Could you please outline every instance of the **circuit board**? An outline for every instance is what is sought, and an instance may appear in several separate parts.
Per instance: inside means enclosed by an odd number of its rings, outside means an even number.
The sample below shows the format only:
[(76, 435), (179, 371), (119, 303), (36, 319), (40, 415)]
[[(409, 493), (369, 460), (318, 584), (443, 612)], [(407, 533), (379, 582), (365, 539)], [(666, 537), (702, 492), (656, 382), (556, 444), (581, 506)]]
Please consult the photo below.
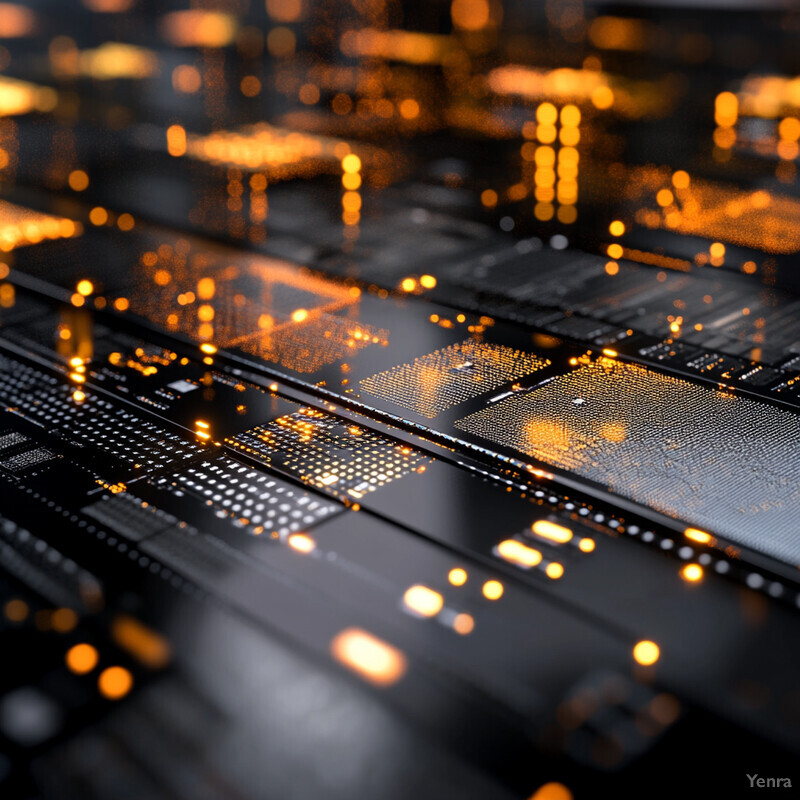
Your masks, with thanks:
[(39, 0), (0, 4), (0, 636), (0, 798), (12, 800), (236, 800), (311, 799), (579, 800), (599, 796), (737, 796), (755, 780), (791, 781), (800, 751), (800, 282), (797, 277), (800, 137), (796, 12), (663, 10), (672, 3), (410, 2)]

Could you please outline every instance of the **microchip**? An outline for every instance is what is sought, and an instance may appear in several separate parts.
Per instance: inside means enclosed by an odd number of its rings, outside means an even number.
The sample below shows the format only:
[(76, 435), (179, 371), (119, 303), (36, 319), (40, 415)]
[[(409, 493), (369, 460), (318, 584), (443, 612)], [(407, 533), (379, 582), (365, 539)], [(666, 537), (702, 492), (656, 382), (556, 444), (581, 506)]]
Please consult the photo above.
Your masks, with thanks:
[(710, 389), (638, 366), (604, 358), (561, 376), (529, 393), (515, 394), (458, 421), (455, 427), (603, 485), (616, 493), (704, 529), (713, 530), (735, 542), (794, 564), (800, 563), (800, 529), (797, 524), (797, 506), (800, 501), (800, 461), (797, 457), (797, 443), (800, 439), (800, 420), (797, 416), (767, 404)]
[(178, 380), (168, 384), (168, 388), (180, 394), (185, 394), (199, 388), (197, 385), (185, 380)]
[(550, 364), (548, 360), (507, 346), (466, 340), (418, 358), (412, 364), (405, 364), (380, 373), (361, 381), (361, 390), (428, 418), (433, 418), (445, 410), (544, 368)]
[(28, 437), (18, 432), (14, 431), (0, 434), (0, 452), (22, 444), (28, 441)]
[(0, 467), (12, 473), (17, 474), (34, 467), (53, 460), (59, 457), (46, 448), (40, 447), (18, 454), (14, 455), (0, 461)]
[(331, 415), (309, 408), (305, 408), (227, 440), (228, 444), (281, 470), (295, 475), (305, 482), (337, 496), (356, 499), (412, 472), (424, 471), (430, 459), (415, 449), (356, 425), (347, 425)]

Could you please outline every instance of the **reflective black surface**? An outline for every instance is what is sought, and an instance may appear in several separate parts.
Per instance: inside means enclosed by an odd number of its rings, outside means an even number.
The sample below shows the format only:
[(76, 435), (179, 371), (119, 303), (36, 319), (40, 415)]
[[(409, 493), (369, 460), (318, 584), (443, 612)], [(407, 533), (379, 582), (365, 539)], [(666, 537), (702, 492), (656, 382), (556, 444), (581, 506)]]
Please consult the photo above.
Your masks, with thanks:
[(800, 690), (796, 639), (800, 554), (800, 323), (798, 155), (800, 136), (800, 17), (791, 6), (718, 4), (457, 1), (409, 2), (41, 0), (0, 4), (0, 624), (6, 666), (0, 679), (0, 790), (9, 798), (547, 797), (736, 796), (756, 773), (784, 789), (800, 749)]

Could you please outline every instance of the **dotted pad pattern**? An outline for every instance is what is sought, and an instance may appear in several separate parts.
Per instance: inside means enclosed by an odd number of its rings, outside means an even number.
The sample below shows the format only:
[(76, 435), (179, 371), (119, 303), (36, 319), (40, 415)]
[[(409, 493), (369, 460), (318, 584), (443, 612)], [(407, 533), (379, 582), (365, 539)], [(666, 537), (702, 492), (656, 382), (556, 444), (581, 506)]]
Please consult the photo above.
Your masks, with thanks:
[(405, 364), (377, 374), (360, 382), (360, 386), (363, 391), (407, 409), (427, 418), (432, 418), (452, 407), (549, 366), (549, 360), (503, 345), (489, 344), (466, 340), (418, 358), (412, 364)]
[(283, 537), (300, 530), (306, 530), (326, 518), (342, 510), (342, 506), (298, 488), (285, 481), (223, 456), (219, 456), (188, 468), (174, 476), (160, 479), (155, 485), (171, 484), (173, 488), (195, 496), (217, 510), (219, 516), (231, 518), (254, 534), (268, 533)]
[(78, 403), (71, 398), (73, 389), (62, 380), (15, 361), (7, 360), (7, 371), (0, 371), (0, 402), (7, 407), (17, 408), (21, 414), (70, 440), (91, 446), (114, 456), (129, 464), (138, 465), (146, 472), (165, 467), (177, 461), (201, 454), (201, 448), (183, 440), (179, 435), (166, 431), (161, 427), (87, 391), (84, 402)]
[(457, 428), (598, 482), (618, 494), (792, 564), (800, 564), (800, 523), (797, 512), (800, 495), (800, 460), (797, 456), (800, 439), (800, 417), (763, 403), (730, 395), (633, 365), (602, 359), (560, 377), (530, 393), (515, 395), (457, 421)]
[(423, 471), (430, 459), (414, 450), (359, 426), (349, 425), (330, 415), (310, 409), (301, 410), (245, 432), (227, 441), (231, 445), (297, 476), (303, 481), (339, 496), (345, 495), (356, 499), (414, 471)]

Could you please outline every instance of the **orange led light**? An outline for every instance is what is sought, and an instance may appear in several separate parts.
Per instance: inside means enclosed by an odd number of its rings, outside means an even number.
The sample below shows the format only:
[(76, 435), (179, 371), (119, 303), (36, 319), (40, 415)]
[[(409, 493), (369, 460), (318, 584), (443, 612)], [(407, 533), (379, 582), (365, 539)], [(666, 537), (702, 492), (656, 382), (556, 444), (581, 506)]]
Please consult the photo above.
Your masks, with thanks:
[(642, 640), (635, 645), (633, 649), (633, 656), (635, 661), (642, 666), (649, 666), (655, 664), (658, 660), (660, 656), (660, 649), (656, 643), (648, 640)]
[(309, 312), (305, 309), (301, 308), (292, 312), (291, 318), (294, 322), (299, 323), (304, 321), (308, 318)]
[(432, 617), (439, 613), (444, 605), (444, 601), (442, 595), (434, 590), (422, 585), (418, 584), (406, 590), (403, 597), (403, 601), (406, 607), (417, 614), (424, 617)]
[(98, 688), (101, 694), (108, 699), (113, 700), (118, 700), (125, 696), (131, 689), (133, 685), (133, 678), (130, 672), (125, 668), (118, 666), (113, 666), (105, 669), (100, 675), (98, 679)]
[(99, 658), (97, 650), (92, 646), (86, 643), (82, 643), (74, 646), (68, 650), (65, 659), (67, 667), (74, 673), (80, 675), (85, 674), (93, 670), (97, 665)]
[(171, 655), (169, 643), (160, 635), (133, 617), (123, 615), (115, 618), (111, 628), (112, 637), (117, 644), (146, 666), (153, 669), (159, 669), (164, 667), (169, 663)]
[(316, 542), (309, 536), (305, 534), (298, 533), (290, 535), (286, 543), (295, 550), (302, 553), (308, 553), (313, 551), (316, 546)]
[(689, 528), (685, 529), (684, 534), (687, 538), (701, 544), (713, 544), (714, 538), (707, 532), (694, 528)]
[(686, 582), (695, 583), (701, 581), (703, 577), (704, 573), (702, 566), (693, 563), (685, 565), (680, 571), (680, 575)]
[(407, 671), (407, 659), (400, 650), (362, 629), (356, 628), (348, 628), (336, 635), (331, 643), (331, 654), (341, 664), (372, 684), (381, 687), (389, 686), (399, 681)]
[(542, 538), (561, 544), (569, 542), (573, 537), (573, 533), (569, 528), (547, 520), (537, 520), (531, 527), (533, 533)]
[(564, 573), (564, 569), (563, 565), (557, 562), (552, 562), (545, 567), (545, 572), (548, 577), (553, 580), (557, 580), (561, 578)]
[(342, 160), (342, 168), (345, 173), (355, 173), (360, 171), (362, 165), (361, 160), (357, 155), (351, 153), (344, 156)]
[(573, 800), (573, 794), (564, 784), (556, 782), (548, 782), (540, 787), (528, 800)]
[(542, 560), (542, 555), (539, 551), (524, 544), (516, 540), (508, 539), (497, 545), (497, 552), (501, 557), (510, 562), (526, 568), (530, 568), (538, 565)]
[(463, 586), (467, 581), (468, 576), (466, 571), (462, 568), (452, 568), (448, 574), (448, 581), (454, 586)]
[(496, 580), (490, 580), (485, 582), (482, 588), (482, 592), (485, 597), (490, 600), (496, 600), (503, 596), (504, 590), (503, 584)]
[(475, 624), (474, 618), (470, 614), (464, 613), (459, 613), (453, 621), (453, 627), (455, 631), (461, 635), (467, 635), (473, 631)]

